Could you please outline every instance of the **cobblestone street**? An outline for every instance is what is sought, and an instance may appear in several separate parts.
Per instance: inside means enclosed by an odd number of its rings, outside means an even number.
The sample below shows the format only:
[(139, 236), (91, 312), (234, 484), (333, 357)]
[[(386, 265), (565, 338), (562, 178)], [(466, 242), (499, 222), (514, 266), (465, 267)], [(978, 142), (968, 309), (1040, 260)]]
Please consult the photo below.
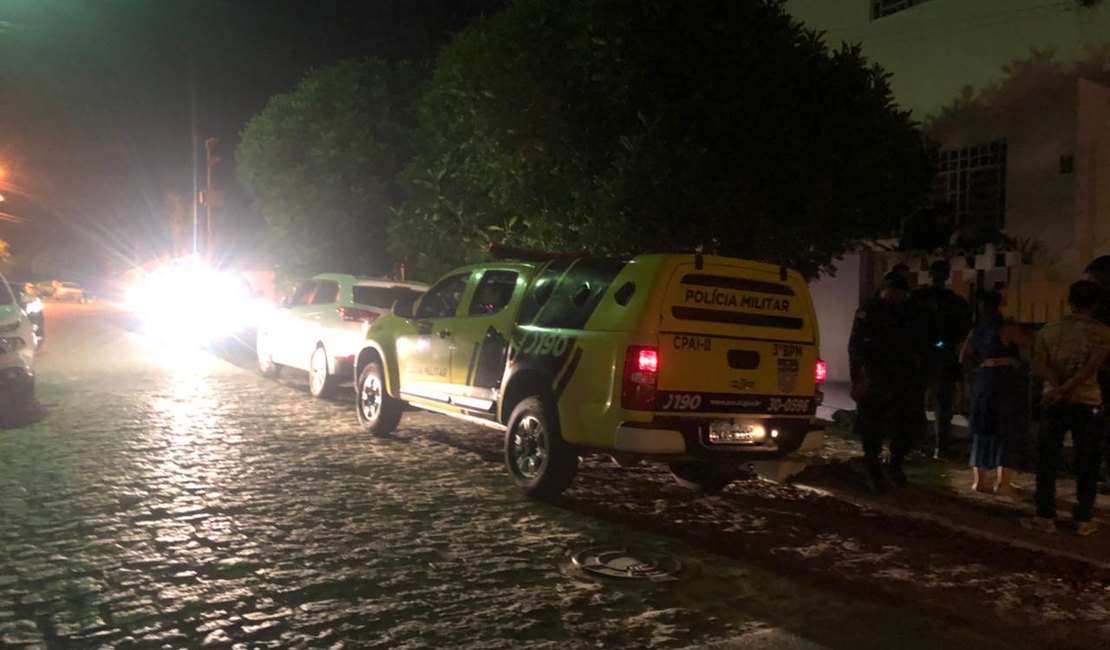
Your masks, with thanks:
[[(881, 589), (871, 598), (850, 598), (838, 586), (842, 574), (869, 574), (867, 545), (805, 526), (806, 509), (829, 510), (826, 502), (795, 489), (758, 503), (743, 485), (718, 498), (693, 497), (680, 491), (657, 468), (621, 471), (594, 460), (562, 503), (542, 504), (525, 499), (513, 488), (497, 458), (498, 435), (428, 414), (407, 413), (397, 437), (376, 440), (358, 430), (348, 395), (333, 401), (313, 401), (295, 374), (275, 383), (206, 352), (162, 344), (128, 331), (123, 316), (108, 307), (48, 305), (48, 343), (38, 362), (38, 390), (44, 416), (30, 425), (0, 430), (0, 646), (34, 648), (361, 647), (635, 647), (856, 648), (1017, 647), (929, 616), (936, 608), (911, 613), (891, 606)], [(570, 557), (580, 550), (632, 544), (678, 558), (688, 570), (674, 583), (631, 584), (590, 578), (573, 567)], [(848, 569), (830, 560), (823, 547), (846, 546), (862, 563)], [(761, 544), (776, 521), (807, 539)], [(921, 567), (900, 563), (896, 540), (874, 542), (910, 577)], [(776, 569), (795, 562), (803, 568), (788, 578)], [(928, 568), (935, 579), (947, 570), (943, 558)], [(806, 561), (826, 564), (829, 571), (805, 572)], [(1097, 579), (1085, 593), (1106, 594)]]

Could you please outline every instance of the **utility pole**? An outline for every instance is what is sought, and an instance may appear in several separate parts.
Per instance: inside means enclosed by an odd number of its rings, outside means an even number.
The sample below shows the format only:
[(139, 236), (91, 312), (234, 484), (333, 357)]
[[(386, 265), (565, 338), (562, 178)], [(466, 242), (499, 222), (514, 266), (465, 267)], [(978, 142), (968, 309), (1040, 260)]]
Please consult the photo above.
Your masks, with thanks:
[(202, 203), (206, 209), (206, 226), (205, 253), (207, 257), (212, 258), (214, 250), (214, 210), (222, 205), (222, 198), (218, 190), (213, 188), (214, 169), (220, 162), (217, 152), (218, 138), (210, 137), (205, 140), (206, 166), (206, 186), (202, 194)]

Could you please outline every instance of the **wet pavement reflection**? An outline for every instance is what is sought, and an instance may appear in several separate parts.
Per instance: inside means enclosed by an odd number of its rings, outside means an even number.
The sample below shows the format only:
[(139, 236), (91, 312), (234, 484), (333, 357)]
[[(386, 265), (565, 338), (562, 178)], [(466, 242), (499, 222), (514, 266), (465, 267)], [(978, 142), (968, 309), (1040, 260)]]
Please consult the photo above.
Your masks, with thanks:
[[(0, 431), (0, 644), (4, 647), (278, 647), (282, 648), (565, 647), (884, 647), (894, 637), (906, 639), (900, 647), (936, 647), (937, 643), (983, 640), (875, 605), (846, 602), (722, 557), (561, 507), (526, 500), (511, 486), (499, 464), (437, 440), (437, 432), (469, 430), (468, 426), (428, 414), (408, 414), (398, 437), (375, 440), (358, 429), (347, 398), (321, 402), (308, 397), (296, 378), (271, 382), (209, 354), (137, 336), (106, 306), (57, 306), (52, 315), (52, 338), (39, 362), (39, 397), (47, 412), (41, 421)], [(591, 576), (574, 567), (572, 556), (583, 549), (631, 544), (679, 559), (688, 570), (679, 581), (635, 583)]]

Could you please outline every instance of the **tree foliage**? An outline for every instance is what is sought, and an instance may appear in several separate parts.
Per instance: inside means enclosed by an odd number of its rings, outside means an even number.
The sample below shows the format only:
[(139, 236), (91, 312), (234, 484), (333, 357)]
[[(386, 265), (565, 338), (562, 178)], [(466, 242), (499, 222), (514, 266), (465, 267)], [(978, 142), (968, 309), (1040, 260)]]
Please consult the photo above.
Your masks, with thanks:
[(263, 112), (248, 122), (236, 154), (238, 176), (255, 197), (289, 273), (302, 274), (326, 271), (379, 274), (391, 268), (386, 237), (392, 207), (401, 201), (397, 175), (414, 154), (418, 136), (416, 107), (421, 77), (418, 69), (408, 64), (390, 65), (374, 59), (341, 62), (309, 73), (293, 91), (273, 97)]
[(1003, 77), (997, 82), (977, 90), (970, 86), (964, 88), (960, 96), (926, 121), (926, 131), (933, 139), (944, 140), (958, 133), (1006, 133), (1040, 131), (1040, 125), (1069, 122), (1074, 119), (1077, 81), (1082, 78), (1106, 85), (1110, 83), (1110, 45), (1085, 50), (1077, 59), (1069, 63), (1061, 62), (1053, 49), (1033, 49), (1028, 57), (1014, 61), (1003, 67)]
[(830, 50), (819, 36), (787, 16), (779, 0), (724, 2), (717, 0), (517, 0), (502, 12), (461, 32), (441, 53), (422, 102), (421, 121), (427, 146), (404, 173), (408, 197), (390, 230), (395, 250), (426, 275), (481, 256), (489, 241), (567, 252), (620, 255), (649, 251), (706, 251), (789, 264), (813, 275), (859, 239), (888, 234), (926, 194), (933, 167), (915, 123), (894, 103), (885, 72), (865, 61), (857, 45)]

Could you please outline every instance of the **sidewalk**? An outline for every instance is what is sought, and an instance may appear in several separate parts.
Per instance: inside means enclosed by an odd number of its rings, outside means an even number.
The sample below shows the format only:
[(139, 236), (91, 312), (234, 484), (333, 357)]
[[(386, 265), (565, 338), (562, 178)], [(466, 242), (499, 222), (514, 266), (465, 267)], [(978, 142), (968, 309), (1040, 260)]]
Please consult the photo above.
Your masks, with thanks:
[[(830, 423), (824, 447), (804, 457), (805, 468), (789, 480), (796, 486), (821, 492), (838, 499), (894, 517), (927, 520), (955, 530), (1001, 543), (1080, 561), (1105, 569), (1110, 567), (1110, 497), (1101, 494), (1096, 501), (1094, 520), (1100, 525), (1097, 532), (1084, 538), (1076, 535), (1070, 529), (1071, 508), (1075, 505), (1075, 482), (1070, 478), (1058, 480), (1057, 488), (1059, 528), (1054, 534), (1028, 530), (1020, 524), (1034, 514), (1032, 500), (1035, 484), (1033, 473), (1017, 473), (1014, 480), (1018, 488), (1016, 496), (1011, 502), (993, 495), (971, 491), (972, 472), (966, 460), (934, 461), (922, 450), (912, 455), (905, 470), (912, 484), (906, 489), (892, 488), (887, 494), (875, 495), (865, 489), (861, 442), (844, 424)], [(958, 449), (967, 454), (966, 425), (958, 427), (956, 434)]]

